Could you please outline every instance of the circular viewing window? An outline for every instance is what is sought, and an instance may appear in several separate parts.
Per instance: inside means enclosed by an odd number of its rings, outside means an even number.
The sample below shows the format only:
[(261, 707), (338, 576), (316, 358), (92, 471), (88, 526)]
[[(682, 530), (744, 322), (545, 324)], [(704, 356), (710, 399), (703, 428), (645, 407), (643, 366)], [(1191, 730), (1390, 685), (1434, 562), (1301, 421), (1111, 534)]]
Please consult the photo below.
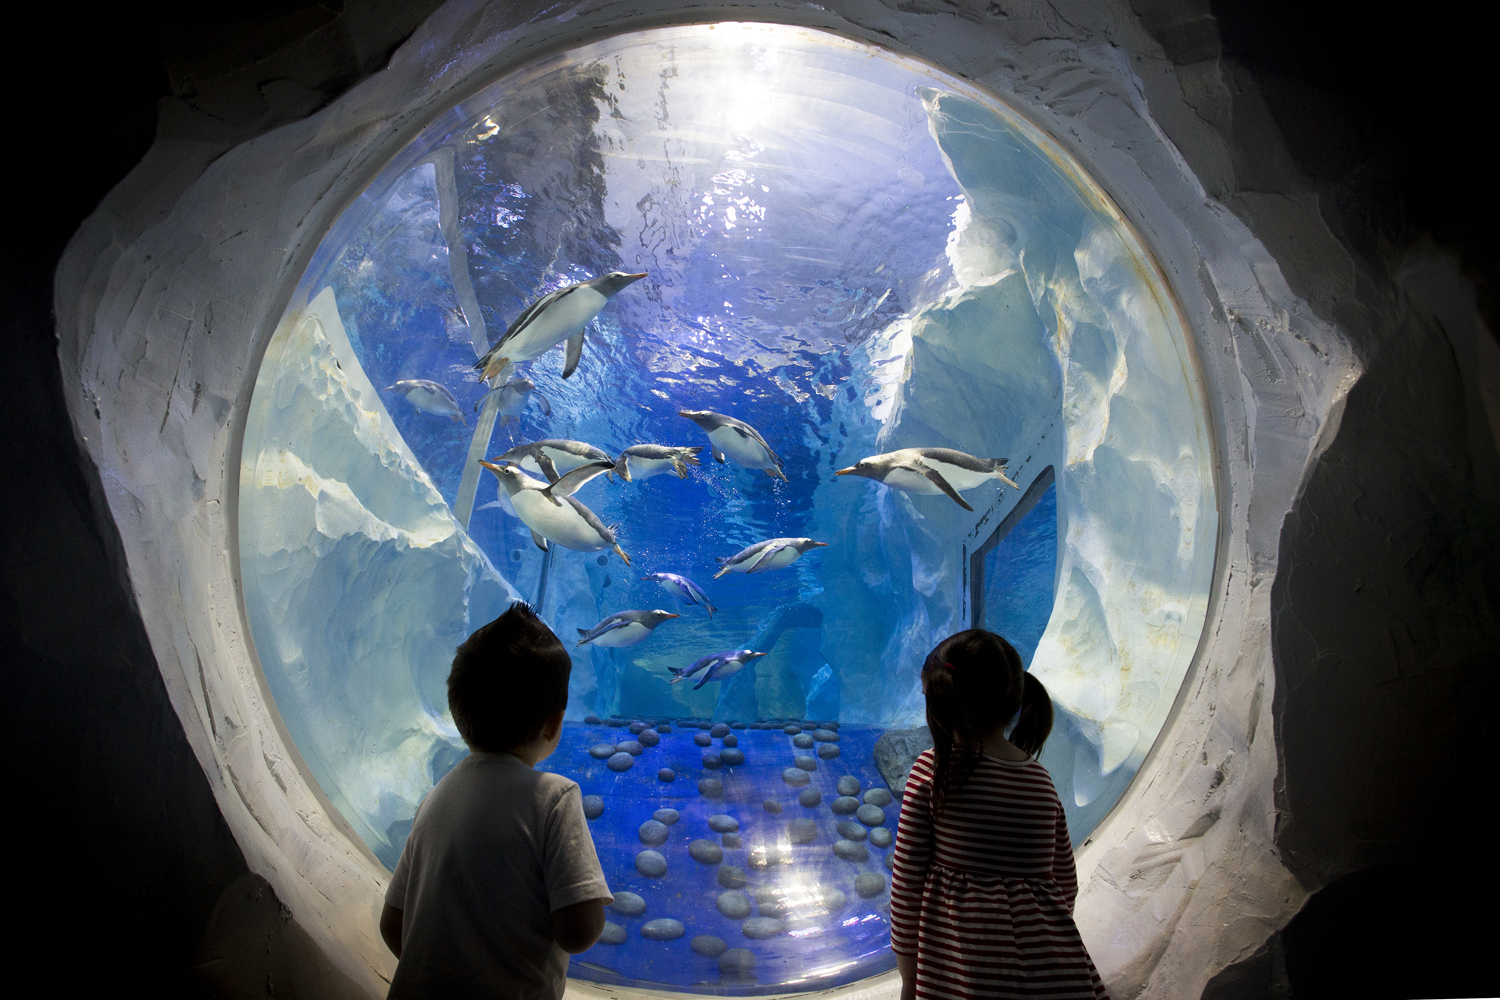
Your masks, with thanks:
[[(605, 940), (571, 962), (574, 978), (692, 992), (767, 994), (850, 982), (890, 968), (887, 881), (904, 767), (923, 743), (919, 665), (937, 639), (977, 623), (1008, 636), (1054, 697), (1058, 722), (1043, 753), (1079, 845), (1125, 791), (1162, 727), (1202, 633), (1218, 530), (1203, 392), (1178, 310), (1150, 255), (1116, 207), (1055, 140), (992, 97), (915, 61), (822, 32), (765, 25), (722, 24), (643, 31), (565, 52), (513, 73), (438, 117), (345, 210), (323, 240), (265, 354), (250, 406), (242, 460), (239, 556), (247, 616), (269, 692), (311, 776), (375, 856), (394, 866), (421, 798), (466, 752), (446, 709), (445, 682), (455, 645), (517, 598), (531, 601), (574, 654), (568, 722), (559, 751), (544, 763), (600, 798), (589, 823), (613, 891), (640, 905), (612, 913)], [(582, 338), (508, 365), (486, 387), (474, 363), (542, 295), (613, 271), (646, 276), (607, 295), (571, 293), (582, 317), (607, 297)], [(518, 462), (537, 487), (599, 453), (617, 465), (572, 494), (605, 528), (542, 551), (497, 477), (477, 460)], [(835, 475), (868, 457), (909, 448), (950, 448), (982, 460), (974, 473), (950, 455), (888, 463), (889, 476)], [(576, 642), (616, 612), (657, 609), (679, 616)], [(674, 676), (708, 655), (742, 649), (766, 655), (686, 677)], [(720, 565), (755, 543), (779, 538), (824, 543), (776, 548)], [(749, 424), (752, 435), (680, 411), (712, 411)], [(642, 929), (661, 917), (682, 925), (679, 938)]]

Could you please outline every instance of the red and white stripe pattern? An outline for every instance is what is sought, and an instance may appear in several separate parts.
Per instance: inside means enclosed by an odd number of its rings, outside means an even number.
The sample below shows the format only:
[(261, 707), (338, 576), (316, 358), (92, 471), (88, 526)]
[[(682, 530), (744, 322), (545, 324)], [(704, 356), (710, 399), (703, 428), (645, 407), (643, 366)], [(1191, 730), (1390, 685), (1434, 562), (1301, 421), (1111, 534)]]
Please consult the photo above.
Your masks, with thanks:
[(984, 755), (963, 787), (948, 790), (943, 816), (935, 820), (930, 809), (934, 755), (931, 749), (919, 757), (906, 783), (896, 841), (891, 896), (892, 948), (899, 954), (916, 956), (918, 998), (1107, 998), (1107, 993), (1070, 916), (1079, 886), (1065, 817), (1049, 774), (1035, 759), (1014, 763)]

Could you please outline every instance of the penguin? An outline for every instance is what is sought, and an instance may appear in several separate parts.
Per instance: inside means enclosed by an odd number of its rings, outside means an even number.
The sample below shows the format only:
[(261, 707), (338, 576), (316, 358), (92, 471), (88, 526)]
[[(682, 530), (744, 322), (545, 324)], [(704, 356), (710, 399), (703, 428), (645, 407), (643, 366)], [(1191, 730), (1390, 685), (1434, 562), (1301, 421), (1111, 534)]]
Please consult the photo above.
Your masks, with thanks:
[(508, 366), (535, 358), (563, 341), (567, 342), (563, 379), (569, 378), (576, 368), (582, 352), (584, 328), (617, 292), (648, 275), (611, 272), (605, 275), (555, 290), (528, 306), (516, 319), (497, 342), (476, 361), (473, 367), (482, 373), (481, 378), (492, 385)]
[(585, 464), (600, 462), (609, 462), (614, 465), (606, 452), (585, 442), (561, 439), (546, 439), (515, 446), (499, 457), (495, 462), (507, 462), (517, 465), (531, 473), (542, 476), (550, 483), (555, 483), (564, 475)]
[(467, 426), (460, 407), (452, 392), (441, 384), (425, 379), (400, 380), (387, 388), (386, 391), (396, 392), (403, 396), (414, 409), (422, 412), (449, 417), (452, 421)]
[(596, 646), (618, 648), (635, 645), (649, 636), (656, 626), (669, 619), (674, 619), (681, 616), (662, 610), (627, 610), (607, 617), (590, 629), (577, 629), (580, 636), (578, 647), (591, 642)]
[(654, 572), (642, 578), (643, 581), (657, 581), (663, 589), (687, 604), (704, 606), (711, 618), (717, 610), (708, 599), (704, 591), (693, 581), (682, 575), (664, 572)]
[(995, 478), (1019, 490), (1018, 484), (1004, 475), (1008, 459), (984, 459), (948, 448), (907, 448), (861, 459), (856, 465), (834, 472), (838, 476), (853, 474), (872, 479), (891, 487), (912, 493), (927, 495), (946, 494), (967, 511), (974, 510), (960, 495), (960, 491), (967, 491)]
[(775, 538), (756, 543), (742, 550), (735, 555), (726, 559), (719, 559), (722, 568), (715, 574), (714, 579), (718, 579), (727, 573), (734, 572), (749, 574), (783, 568), (799, 558), (804, 552), (817, 547), (825, 547), (829, 544), (805, 538)]
[(569, 495), (588, 479), (614, 467), (609, 461), (584, 465), (563, 476), (556, 484), (545, 485), (529, 476), (517, 466), (480, 460), (479, 464), (495, 474), (518, 517), (531, 531), (533, 542), (545, 552), (548, 540), (575, 551), (593, 552), (611, 547), (629, 567), (631, 557), (617, 544), (615, 529), (604, 525), (593, 511)]
[(534, 394), (538, 398), (545, 416), (551, 416), (550, 404), (545, 395), (536, 390), (535, 384), (526, 377), (517, 376), (490, 390), (474, 405), (474, 410), (478, 411), (488, 395), (498, 392), (500, 399), (497, 411), (499, 418), (498, 424), (503, 427), (510, 423), (519, 423), (519, 417), (526, 405), (530, 396)]
[(694, 692), (710, 681), (726, 679), (739, 671), (751, 660), (768, 654), (746, 649), (742, 650), (726, 651), (701, 658), (686, 669), (673, 667), (668, 668), (672, 676), (669, 685), (684, 681), (701, 672), (704, 674), (693, 688)]
[(724, 464), (726, 457), (747, 468), (765, 471), (767, 475), (787, 481), (782, 462), (756, 429), (738, 419), (711, 411), (680, 410), (679, 415), (694, 421), (707, 433), (715, 460)]
[(653, 444), (637, 444), (623, 450), (616, 461), (614, 472), (628, 483), (637, 478), (644, 480), (668, 471), (675, 471), (679, 478), (684, 479), (688, 477), (687, 465), (700, 465), (697, 455), (702, 451), (702, 446), (676, 447)]

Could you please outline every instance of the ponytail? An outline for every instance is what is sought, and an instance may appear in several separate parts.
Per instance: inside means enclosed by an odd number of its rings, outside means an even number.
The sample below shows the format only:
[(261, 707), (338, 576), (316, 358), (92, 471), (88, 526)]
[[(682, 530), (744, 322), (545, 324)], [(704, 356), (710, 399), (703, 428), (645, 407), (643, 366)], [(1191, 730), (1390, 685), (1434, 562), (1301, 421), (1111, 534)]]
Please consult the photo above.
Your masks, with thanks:
[(1023, 675), (1021, 705), (1009, 738), (1010, 742), (1024, 752), (1034, 757), (1038, 755), (1051, 731), (1054, 719), (1052, 702), (1042, 682), (1028, 672)]

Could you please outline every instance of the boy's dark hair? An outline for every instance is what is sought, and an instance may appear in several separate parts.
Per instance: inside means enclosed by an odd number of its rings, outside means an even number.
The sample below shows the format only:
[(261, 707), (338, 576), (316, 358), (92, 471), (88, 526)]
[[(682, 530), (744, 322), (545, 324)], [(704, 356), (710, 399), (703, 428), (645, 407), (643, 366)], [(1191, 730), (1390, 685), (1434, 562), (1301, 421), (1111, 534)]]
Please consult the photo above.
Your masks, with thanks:
[(448, 679), (448, 705), (458, 730), (471, 749), (504, 752), (537, 738), (549, 716), (566, 706), (572, 662), (565, 647), (529, 604), (515, 601), (500, 617), (478, 629), (457, 649)]
[(979, 762), (985, 736), (996, 728), (1014, 723), (1008, 736), (1011, 743), (1033, 757), (1042, 749), (1053, 725), (1053, 704), (1042, 683), (1025, 670), (1019, 655), (1005, 638), (983, 629), (970, 629), (946, 638), (931, 651), (922, 668), (926, 697), (926, 716), (934, 743), (935, 766), (932, 787), (932, 809), (940, 815), (947, 796), (965, 783)]

